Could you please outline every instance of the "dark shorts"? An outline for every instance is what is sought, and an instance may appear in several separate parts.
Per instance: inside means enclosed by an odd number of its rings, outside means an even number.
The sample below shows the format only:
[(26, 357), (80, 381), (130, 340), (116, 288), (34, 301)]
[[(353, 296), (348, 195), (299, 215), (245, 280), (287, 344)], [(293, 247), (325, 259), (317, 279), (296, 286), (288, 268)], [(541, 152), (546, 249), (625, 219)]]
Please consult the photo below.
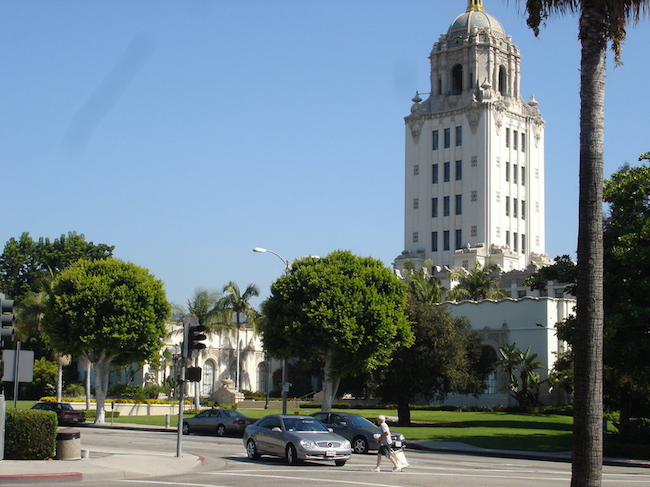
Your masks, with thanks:
[(378, 454), (382, 454), (388, 458), (390, 458), (392, 450), (391, 449), (390, 445), (380, 445), (382, 444), (379, 445)]

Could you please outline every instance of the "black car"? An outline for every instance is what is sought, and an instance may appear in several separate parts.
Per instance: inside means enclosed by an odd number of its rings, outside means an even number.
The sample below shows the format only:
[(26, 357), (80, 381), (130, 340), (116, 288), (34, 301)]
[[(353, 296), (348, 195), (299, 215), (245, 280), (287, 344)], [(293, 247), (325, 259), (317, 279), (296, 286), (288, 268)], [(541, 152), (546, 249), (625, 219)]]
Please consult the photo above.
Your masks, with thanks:
[[(362, 454), (366, 453), (370, 450), (377, 450), (379, 446), (379, 442), (374, 437), (375, 434), (381, 434), (381, 429), (366, 418), (355, 414), (339, 412), (318, 412), (310, 415), (317, 419), (335, 433), (348, 439), (351, 443), (353, 452)], [(406, 447), (405, 439), (403, 435), (395, 432), (391, 432), (392, 443), (393, 448), (398, 449)]]

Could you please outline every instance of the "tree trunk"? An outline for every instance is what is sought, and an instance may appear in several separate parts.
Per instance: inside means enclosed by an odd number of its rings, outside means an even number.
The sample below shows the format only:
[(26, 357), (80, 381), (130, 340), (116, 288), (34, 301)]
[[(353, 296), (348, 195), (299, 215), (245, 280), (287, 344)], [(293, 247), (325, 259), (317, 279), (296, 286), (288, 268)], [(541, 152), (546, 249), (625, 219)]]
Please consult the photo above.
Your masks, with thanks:
[(332, 407), (333, 398), (334, 392), (334, 383), (331, 376), (332, 356), (333, 355), (331, 351), (328, 351), (325, 357), (323, 372), (323, 390), (322, 411), (331, 411)]
[(398, 424), (401, 426), (411, 426), (411, 421), (410, 408), (408, 398), (401, 396), (398, 400), (397, 404), (398, 414)]
[(91, 369), (92, 363), (84, 356), (85, 372), (85, 384), (86, 406), (86, 410), (90, 410), (91, 381), (90, 378)]
[(102, 357), (94, 364), (95, 376), (96, 415), (94, 423), (105, 423), (105, 403), (107, 392), (109, 374), (111, 359)]
[(57, 385), (56, 388), (56, 398), (57, 402), (61, 402), (62, 400), (62, 395), (63, 373), (63, 366), (61, 362), (59, 360), (58, 365)]
[(602, 478), (603, 436), (602, 426), (603, 412), (602, 398), (603, 336), (603, 245), (602, 234), (604, 107), (607, 32), (605, 15), (595, 7), (591, 1), (582, 2), (582, 11), (580, 19), (581, 69), (580, 160), (579, 215), (577, 278), (577, 309), (574, 350), (575, 354), (575, 383), (573, 440), (572, 487), (600, 487)]

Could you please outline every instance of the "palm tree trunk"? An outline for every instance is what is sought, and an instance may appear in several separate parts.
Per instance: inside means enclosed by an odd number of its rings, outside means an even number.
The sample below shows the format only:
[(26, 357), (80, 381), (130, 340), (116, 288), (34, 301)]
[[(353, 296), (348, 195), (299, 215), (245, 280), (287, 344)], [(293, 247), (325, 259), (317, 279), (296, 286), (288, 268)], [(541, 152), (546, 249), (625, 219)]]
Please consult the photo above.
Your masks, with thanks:
[(607, 31), (605, 15), (594, 6), (591, 1), (584, 1), (580, 21), (580, 37), (582, 49), (581, 66), (580, 162), (579, 216), (577, 278), (577, 309), (574, 350), (575, 354), (575, 384), (573, 442), (572, 487), (600, 487), (602, 478), (603, 436), (602, 426), (603, 410), (602, 399), (603, 335), (603, 248), (602, 231), (604, 107)]

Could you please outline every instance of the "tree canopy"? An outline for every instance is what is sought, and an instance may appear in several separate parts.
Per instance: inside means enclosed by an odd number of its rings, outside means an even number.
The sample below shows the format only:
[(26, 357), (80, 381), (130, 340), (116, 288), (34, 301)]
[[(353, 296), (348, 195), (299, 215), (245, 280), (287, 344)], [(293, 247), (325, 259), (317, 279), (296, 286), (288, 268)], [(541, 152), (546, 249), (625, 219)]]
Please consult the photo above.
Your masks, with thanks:
[(165, 320), (170, 316), (170, 306), (166, 299), (163, 283), (150, 274), (148, 270), (134, 264), (111, 258), (104, 260), (79, 260), (58, 274), (52, 283), (52, 294), (41, 327), (45, 338), (55, 351), (79, 357), (84, 355), (93, 363), (95, 370), (95, 384), (97, 400), (97, 422), (103, 422), (109, 368), (111, 364), (120, 365), (152, 359), (159, 351), (166, 334)]
[(465, 300), (500, 299), (510, 296), (507, 292), (499, 288), (497, 276), (499, 269), (497, 265), (492, 263), (487, 262), (482, 266), (477, 260), (471, 270), (460, 267), (456, 267), (451, 270), (449, 274), (449, 280), (458, 282), (448, 293), (447, 298), (450, 300)]
[(324, 366), (324, 391), (323, 408), (329, 408), (339, 378), (348, 375), (354, 375), (371, 370), (390, 361), (392, 353), (398, 348), (412, 344), (413, 337), (405, 315), (406, 287), (381, 261), (368, 257), (358, 257), (347, 251), (336, 251), (323, 258), (309, 257), (294, 262), (289, 274), (281, 277), (271, 286), (271, 295), (263, 304), (264, 321), (262, 329), (265, 348), (276, 358), (285, 359), (291, 358), (322, 359)]
[(445, 307), (410, 299), (406, 312), (416, 339), (410, 348), (404, 347), (395, 352), (393, 360), (388, 366), (382, 368), (378, 381), (380, 395), (386, 403), (396, 402), (398, 408), (399, 424), (410, 425), (410, 406), (416, 399), (433, 400), (443, 400), (449, 393), (470, 394), (480, 394), (484, 389), (484, 380), (489, 370), (489, 364), (482, 363), (481, 338), (478, 332), (472, 330), (466, 318), (462, 317), (453, 318)]
[(14, 299), (19, 299), (29, 292), (39, 292), (38, 284), (39, 280), (56, 274), (78, 260), (83, 258), (88, 260), (105, 259), (111, 257), (114, 247), (104, 244), (96, 244), (86, 241), (84, 235), (71, 232), (52, 241), (48, 238), (40, 238), (35, 242), (26, 231), (17, 239), (13, 237), (7, 242), (0, 258), (0, 287), (5, 294)]

